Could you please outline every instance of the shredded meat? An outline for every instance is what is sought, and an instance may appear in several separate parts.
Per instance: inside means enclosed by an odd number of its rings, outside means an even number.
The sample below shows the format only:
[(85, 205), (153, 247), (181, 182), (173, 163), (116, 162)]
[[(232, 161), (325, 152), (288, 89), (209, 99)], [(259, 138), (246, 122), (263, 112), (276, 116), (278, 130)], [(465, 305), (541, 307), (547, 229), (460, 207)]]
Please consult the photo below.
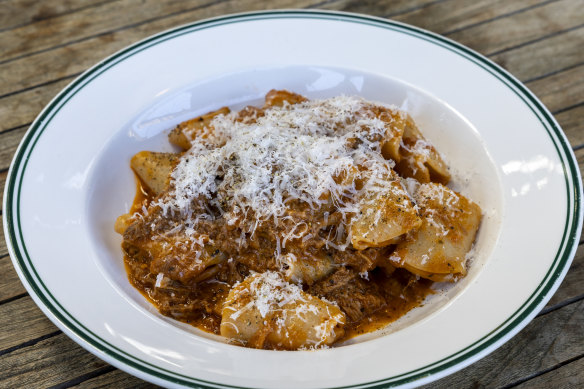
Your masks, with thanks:
[(310, 288), (310, 292), (321, 297), (325, 297), (329, 300), (336, 302), (345, 313), (351, 322), (356, 322), (382, 308), (387, 303), (378, 290), (376, 284), (365, 282), (356, 272), (345, 267), (341, 267), (331, 275), (317, 283)]

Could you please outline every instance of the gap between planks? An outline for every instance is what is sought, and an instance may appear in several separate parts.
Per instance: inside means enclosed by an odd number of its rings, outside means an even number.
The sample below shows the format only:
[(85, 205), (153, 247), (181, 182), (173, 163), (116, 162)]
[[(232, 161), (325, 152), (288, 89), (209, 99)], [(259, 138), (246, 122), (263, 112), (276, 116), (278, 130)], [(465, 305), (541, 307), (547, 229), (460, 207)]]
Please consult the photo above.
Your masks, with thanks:
[(58, 335), (62, 333), (62, 331), (58, 330), (27, 341), (17, 345), (9, 347), (3, 350), (0, 350), (0, 357), (8, 354), (12, 352), (23, 348), (32, 346), (42, 341), (53, 337)]
[(543, 375), (540, 375), (516, 387), (519, 389), (546, 389), (554, 387), (571, 388), (582, 388), (582, 383), (584, 383), (584, 358), (580, 358)]
[(0, 301), (0, 306), (4, 304), (6, 304), (24, 297), (28, 296), (28, 293), (25, 292), (25, 293), (18, 294), (14, 296), (10, 297)]
[(554, 305), (549, 307), (545, 307), (538, 313), (536, 317), (540, 317), (545, 315), (562, 308), (568, 305), (579, 302), (579, 301), (584, 300), (584, 294), (581, 294), (581, 295), (573, 297), (558, 303)]
[(445, 32), (441, 35), (451, 35), (465, 30), (483, 25), (488, 23), (494, 21), (508, 17), (523, 13), (527, 11), (541, 7), (553, 3), (557, 2), (562, 0), (548, 0), (537, 4), (535, 4), (503, 14), (495, 16), (492, 18), (487, 20), (481, 21), (465, 26), (457, 28)]
[(553, 366), (531, 375), (523, 378), (519, 380), (508, 385), (504, 386), (499, 389), (510, 389), (516, 387), (533, 379), (558, 369), (569, 364), (577, 361), (584, 358), (584, 355), (580, 355), (561, 362)]
[(98, 7), (102, 5), (116, 1), (117, 0), (106, 0), (101, 2), (87, 5), (74, 9), (66, 10), (59, 13), (52, 14), (48, 16), (42, 17), (37, 16), (33, 16), (30, 21), (18, 24), (5, 28), (0, 28), (0, 32), (3, 32), (18, 28), (24, 27), (33, 24), (37, 22), (49, 20), (54, 18), (63, 16), (73, 14), (77, 12), (91, 8)]
[(92, 39), (113, 33), (161, 20), (176, 16), (186, 12), (191, 12), (201, 10), (222, 3), (227, 2), (232, 0), (215, 0), (198, 6), (185, 9), (158, 16), (128, 24), (107, 30), (81, 38), (72, 40), (66, 42), (41, 49), (35, 51), (31, 51), (24, 54), (0, 61), (0, 66), (14, 61), (50, 51), (59, 48), (65, 47)]
[[(578, 103), (559, 109), (552, 112), (551, 113), (555, 115), (558, 114), (583, 106), (584, 106), (584, 101)], [(573, 147), (580, 147), (580, 145), (576, 146)]]
[(507, 52), (521, 48), (561, 35), (580, 29), (584, 27), (584, 23), (579, 25), (558, 31), (533, 39), (499, 50), (484, 54), (485, 56), (489, 57), (498, 55)]
[(385, 16), (381, 16), (384, 18), (390, 18), (402, 15), (419, 10), (420, 10), (429, 6), (431, 6), (448, 1), (449, 0), (437, 0), (435, 1), (423, 4), (419, 6), (412, 7), (408, 9), (388, 14)]

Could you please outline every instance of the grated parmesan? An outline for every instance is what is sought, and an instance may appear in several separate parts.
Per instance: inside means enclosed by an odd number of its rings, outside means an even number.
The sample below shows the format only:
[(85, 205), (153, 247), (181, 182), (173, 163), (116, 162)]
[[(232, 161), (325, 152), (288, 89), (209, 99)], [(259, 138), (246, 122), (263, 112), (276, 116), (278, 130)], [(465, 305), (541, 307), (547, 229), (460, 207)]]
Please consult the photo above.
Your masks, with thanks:
[[(282, 309), (283, 306), (292, 303), (305, 302), (301, 288), (294, 284), (289, 283), (283, 280), (279, 273), (268, 271), (260, 274), (254, 273), (251, 275), (256, 274), (249, 286), (249, 287), (243, 291), (253, 297), (250, 302), (240, 310), (231, 314), (231, 319), (236, 319), (244, 311), (255, 307), (259, 312), (263, 319), (269, 314)], [(305, 307), (305, 304), (300, 305)]]
[[(324, 100), (316, 100), (267, 109), (264, 116), (257, 118), (254, 122), (237, 120), (237, 113), (219, 115), (213, 119), (205, 135), (193, 139), (191, 149), (182, 156), (179, 163), (171, 175), (171, 190), (154, 204), (161, 208), (163, 216), (180, 215), (182, 221), (179, 226), (189, 236), (195, 233), (199, 221), (224, 218), (228, 225), (235, 225), (247, 233), (253, 233), (261, 223), (271, 220), (277, 227), (282, 222), (291, 201), (300, 201), (314, 210), (332, 202), (343, 216), (342, 223), (347, 223), (351, 215), (359, 210), (355, 201), (361, 191), (380, 192), (392, 190), (386, 179), (395, 163), (382, 157), (380, 150), (380, 140), (389, 134), (388, 123), (377, 118), (371, 110), (371, 104), (357, 97), (341, 96)], [(287, 240), (302, 238), (308, 231), (307, 226), (293, 225), (283, 237), (277, 248), (285, 248)], [(332, 247), (343, 249), (349, 243), (341, 236), (334, 236), (330, 243)], [(344, 246), (332, 242), (338, 237), (347, 242)], [(343, 235), (346, 229), (341, 226), (336, 235)], [(364, 184), (357, 190), (356, 180)]]

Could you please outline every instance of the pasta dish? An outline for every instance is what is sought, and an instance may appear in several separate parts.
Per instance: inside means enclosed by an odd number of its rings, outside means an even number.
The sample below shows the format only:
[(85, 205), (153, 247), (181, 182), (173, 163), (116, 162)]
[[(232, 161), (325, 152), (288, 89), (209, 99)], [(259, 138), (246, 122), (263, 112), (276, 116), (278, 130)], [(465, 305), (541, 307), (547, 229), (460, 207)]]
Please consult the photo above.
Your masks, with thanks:
[(169, 141), (182, 151), (173, 153), (142, 151), (133, 157), (130, 164), (140, 184), (131, 210), (117, 219), (115, 228), (123, 237), (122, 245), (129, 281), (165, 315), (227, 338), (231, 343), (248, 347), (281, 350), (324, 348), (359, 334), (380, 328), (421, 304), (431, 292), (433, 282), (455, 282), (466, 275), (468, 258), (481, 220), (481, 208), (466, 197), (449, 188), (450, 172), (439, 153), (424, 137), (410, 116), (395, 108), (345, 95), (316, 101), (284, 90), (268, 92), (263, 107), (248, 106), (237, 112), (224, 108), (181, 123), (169, 133)]

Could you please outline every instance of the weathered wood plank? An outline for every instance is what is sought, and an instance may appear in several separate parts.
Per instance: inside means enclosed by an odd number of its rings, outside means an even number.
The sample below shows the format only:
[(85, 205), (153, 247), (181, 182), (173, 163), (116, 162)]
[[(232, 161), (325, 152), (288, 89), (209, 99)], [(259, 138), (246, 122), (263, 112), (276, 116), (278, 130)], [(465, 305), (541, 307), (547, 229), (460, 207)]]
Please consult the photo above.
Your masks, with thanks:
[(114, 388), (124, 388), (147, 389), (154, 389), (159, 387), (153, 384), (143, 381), (120, 370), (115, 370), (113, 371), (93, 378), (71, 387), (71, 388), (82, 389)]
[[(542, 101), (547, 107), (552, 112), (580, 103), (584, 102), (584, 64), (576, 67), (526, 84)], [(581, 58), (584, 59), (584, 54)]]
[(554, 388), (571, 389), (569, 388), (577, 389), (581, 388), (584, 383), (584, 357), (563, 366), (529, 380), (515, 387), (518, 389), (545, 389)]
[(29, 296), (26, 296), (4, 304), (0, 305), (0, 327), (2, 330), (0, 333), (0, 351), (19, 345), (25, 342), (30, 341), (58, 330), (40, 310)]
[(7, 254), (3, 256), (0, 256), (0, 301), (2, 301), (19, 295), (26, 292), (26, 291), (19, 278), (13, 266), (10, 258)]
[(151, 0), (118, 0), (78, 11), (73, 15), (64, 15), (26, 25), (22, 27), (0, 32), (0, 41), (6, 42), (0, 48), (0, 58), (8, 60), (35, 52), (100, 34), (134, 24), (143, 23), (156, 16), (160, 17), (190, 8), (201, 7), (209, 4), (208, 0), (187, 1)]
[(0, 170), (6, 169), (9, 167), (17, 147), (27, 129), (26, 127), (15, 130), (7, 132), (0, 135), (1, 142), (0, 143)]
[(32, 346), (19, 349), (0, 357), (0, 387), (11, 388), (45, 388), (65, 382), (74, 378), (110, 366), (86, 351), (62, 334), (43, 340)]
[(410, 1), (406, 0), (384, 1), (369, 0), (365, 1), (359, 0), (340, 0), (321, 3), (317, 8), (330, 10), (369, 14), (377, 16), (394, 18), (398, 15), (414, 12), (419, 9), (430, 6), (437, 0), (414, 0)]
[(0, 122), (0, 140), (2, 136), (1, 132), (9, 129), (30, 124), (40, 112), (51, 100), (57, 93), (73, 80), (73, 76), (67, 79), (55, 82), (8, 96), (0, 100), (0, 116), (2, 119)]
[(454, 374), (436, 382), (422, 387), (426, 389), (457, 388), (490, 388), (501, 387), (528, 377), (536, 372), (543, 371), (560, 363), (584, 354), (584, 332), (581, 327), (584, 320), (584, 301), (580, 301), (539, 317), (534, 320), (516, 336), (490, 355), (470, 366)]
[[(0, 237), (0, 256), (4, 256), (8, 255), (8, 251), (4, 237), (3, 233)], [(3, 231), (3, 218), (0, 217), (0, 230)]]
[(460, 0), (451, 0), (442, 2), (435, 2), (427, 6), (405, 14), (396, 16), (394, 19), (418, 26), (442, 34), (447, 34), (497, 18), (527, 8), (543, 3), (545, 0), (522, 0), (518, 1), (496, 0), (480, 0), (476, 1)]
[[(0, 96), (2, 96), (67, 77), (80, 73), (99, 61), (99, 58), (105, 57), (126, 46), (128, 42), (115, 42), (115, 35), (101, 36), (90, 41), (84, 41), (77, 44), (56, 49), (5, 63), (0, 65)], [(31, 66), (32, 62), (36, 66)], [(119, 36), (125, 34), (116, 34)]]
[[(0, 214), (2, 213), (4, 192), (7, 176), (8, 173), (7, 170), (0, 170)], [(0, 135), (0, 142), (2, 142), (2, 135)]]
[(582, 105), (568, 110), (555, 115), (556, 119), (561, 126), (569, 140), (572, 146), (579, 146), (584, 144), (584, 105)]
[(37, 21), (53, 18), (60, 15), (69, 13), (104, 2), (104, 0), (60, 0), (56, 1), (20, 0), (5, 0), (0, 3), (0, 30), (12, 28)]
[(490, 58), (506, 69), (510, 71), (513, 75), (522, 80), (527, 80), (538, 77), (582, 63), (582, 48), (584, 44), (584, 27), (573, 30), (559, 34), (554, 36), (531, 44), (490, 56)]
[(520, 12), (467, 29), (449, 34), (449, 38), (456, 40), (482, 53), (491, 53), (501, 51), (569, 29), (583, 24), (584, 18), (584, 7), (576, 1), (568, 0), (563, 0), (545, 4), (539, 7), (534, 7), (524, 12)]

